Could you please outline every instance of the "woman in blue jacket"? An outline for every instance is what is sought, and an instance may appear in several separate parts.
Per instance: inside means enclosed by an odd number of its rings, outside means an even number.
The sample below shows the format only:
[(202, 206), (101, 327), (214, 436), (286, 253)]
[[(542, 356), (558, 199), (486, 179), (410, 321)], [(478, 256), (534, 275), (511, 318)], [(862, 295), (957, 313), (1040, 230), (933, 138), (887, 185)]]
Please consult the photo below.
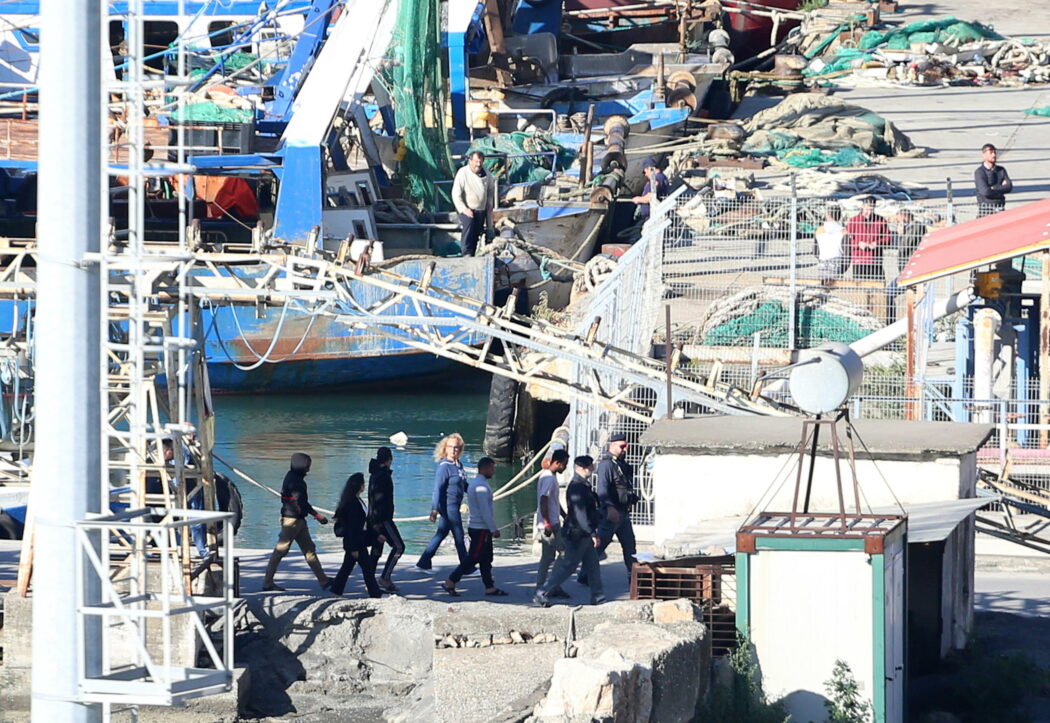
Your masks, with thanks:
[(344, 559), (340, 569), (329, 589), (334, 595), (342, 595), (348, 578), (356, 564), (360, 567), (369, 596), (375, 598), (381, 597), (382, 593), (375, 578), (375, 563), (369, 552), (372, 536), (367, 520), (367, 512), (360, 497), (365, 485), (365, 479), (363, 473), (354, 473), (347, 480), (334, 515), (335, 525), (335, 534), (342, 537), (344, 553)]
[(436, 532), (417, 563), (417, 567), (429, 571), (432, 567), (432, 559), (440, 545), (451, 531), (460, 563), (466, 560), (467, 552), (464, 540), (464, 531), (460, 510), (468, 484), (460, 458), (464, 442), (462, 436), (455, 432), (442, 439), (436, 447), (435, 456), (437, 463), (430, 515), (430, 521), (438, 523)]

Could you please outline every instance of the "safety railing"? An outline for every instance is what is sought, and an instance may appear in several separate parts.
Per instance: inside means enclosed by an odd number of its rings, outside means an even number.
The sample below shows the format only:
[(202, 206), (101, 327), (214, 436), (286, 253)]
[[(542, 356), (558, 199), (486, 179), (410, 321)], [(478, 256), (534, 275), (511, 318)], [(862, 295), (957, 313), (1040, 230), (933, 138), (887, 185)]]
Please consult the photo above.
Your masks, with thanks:
[[(76, 555), (74, 588), (80, 613), (79, 626), (100, 625), (102, 636), (101, 670), (90, 662), (98, 652), (85, 650), (84, 635), (78, 635), (77, 670), (82, 701), (108, 704), (173, 705), (195, 697), (231, 690), (234, 661), (233, 619), (234, 583), (231, 513), (170, 509), (156, 522), (153, 509), (139, 509), (77, 522), (76, 533), (83, 555)], [(220, 528), (222, 575), (213, 595), (193, 595), (187, 587), (180, 562), (178, 541), (190, 535), (192, 526), (204, 524)], [(114, 577), (110, 562), (112, 553), (126, 554), (128, 564), (123, 573)], [(205, 616), (221, 622), (221, 646), (217, 646), (205, 624)], [(101, 588), (99, 602), (88, 603), (84, 590)], [(196, 663), (199, 647), (205, 651), (209, 665), (203, 668)]]

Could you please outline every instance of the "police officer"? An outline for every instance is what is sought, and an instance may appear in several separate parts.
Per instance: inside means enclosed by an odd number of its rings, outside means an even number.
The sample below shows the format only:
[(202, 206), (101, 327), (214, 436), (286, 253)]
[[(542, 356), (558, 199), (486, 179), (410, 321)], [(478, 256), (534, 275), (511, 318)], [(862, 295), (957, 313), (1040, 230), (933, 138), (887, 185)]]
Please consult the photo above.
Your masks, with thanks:
[(633, 486), (633, 471), (625, 459), (628, 444), (624, 433), (615, 433), (610, 438), (606, 451), (601, 454), (597, 468), (596, 492), (605, 521), (603, 525), (602, 543), (598, 550), (599, 556), (603, 555), (614, 534), (620, 544), (628, 574), (632, 571), (636, 549), (635, 537), (629, 514), (631, 507), (640, 500)]
[(558, 559), (550, 576), (533, 597), (534, 604), (541, 607), (549, 607), (551, 593), (563, 583), (581, 563), (588, 576), (591, 595), (591, 603), (596, 605), (604, 602), (606, 598), (603, 592), (597, 548), (602, 543), (597, 531), (602, 523), (597, 497), (591, 488), (588, 479), (593, 469), (593, 458), (581, 455), (574, 460), (574, 475), (566, 491), (567, 514), (561, 532), (565, 549), (562, 557)]

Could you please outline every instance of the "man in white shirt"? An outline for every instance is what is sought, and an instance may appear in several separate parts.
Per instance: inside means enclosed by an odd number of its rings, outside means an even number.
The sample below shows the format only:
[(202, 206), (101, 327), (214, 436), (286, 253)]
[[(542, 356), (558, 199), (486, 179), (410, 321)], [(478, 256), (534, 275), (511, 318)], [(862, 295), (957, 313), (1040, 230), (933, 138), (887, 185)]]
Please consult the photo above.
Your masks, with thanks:
[(495, 522), (493, 496), (489, 482), (495, 471), (495, 461), (488, 457), (483, 457), (478, 463), (478, 475), (470, 482), (467, 492), (467, 499), (470, 515), (468, 530), (470, 545), (466, 557), (442, 585), (443, 590), (453, 597), (459, 596), (456, 585), (462, 577), (479, 567), (486, 596), (507, 596), (506, 592), (496, 587), (492, 575), (492, 564), (494, 557), (493, 539), (502, 536)]
[(483, 168), (484, 154), (480, 151), (474, 151), (469, 154), (467, 163), (455, 174), (452, 191), (452, 199), (460, 218), (461, 228), (461, 244), (463, 255), (472, 257), (475, 253), (479, 237), (485, 232), (494, 203), (495, 189), (493, 176)]
[[(557, 475), (565, 471), (568, 465), (569, 455), (565, 449), (556, 449), (551, 455), (547, 467), (538, 478), (537, 495), (538, 503), (534, 533), (541, 546), (541, 554), (537, 572), (537, 590), (541, 589), (547, 578), (551, 567), (564, 550), (564, 544), (560, 535), (561, 509), (559, 497), (559, 486)], [(550, 592), (549, 597), (560, 598), (570, 597), (565, 591), (558, 587)]]

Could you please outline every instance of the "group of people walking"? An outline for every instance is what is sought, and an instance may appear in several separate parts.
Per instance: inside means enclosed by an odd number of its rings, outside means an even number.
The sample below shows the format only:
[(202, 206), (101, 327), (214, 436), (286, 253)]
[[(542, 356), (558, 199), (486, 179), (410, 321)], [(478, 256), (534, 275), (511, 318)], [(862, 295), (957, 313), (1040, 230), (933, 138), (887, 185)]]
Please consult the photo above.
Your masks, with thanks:
[[(391, 593), (398, 591), (391, 578), (394, 567), (406, 549), (394, 520), (393, 485), (391, 471), (393, 455), (388, 447), (380, 447), (370, 463), (366, 505), (362, 498), (366, 484), (365, 476), (359, 472), (350, 475), (345, 484), (333, 516), (335, 535), (341, 538), (344, 551), (343, 563), (334, 578), (328, 577), (322, 567), (306, 522), (308, 515), (322, 525), (328, 525), (328, 519), (310, 505), (305, 478), (311, 467), (312, 458), (302, 453), (293, 454), (281, 488), (281, 527), (278, 539), (267, 566), (262, 587), (263, 591), (284, 591), (274, 581), (276, 570), (293, 542), (298, 544), (321, 588), (342, 596), (347, 581), (355, 566), (360, 567), (369, 597), (380, 597), (384, 591)], [(389, 545), (390, 551), (380, 579), (376, 579), (375, 573), (385, 545)]]
[[(579, 583), (589, 586), (592, 605), (605, 602), (599, 562), (614, 536), (620, 543), (629, 574), (637, 550), (629, 510), (639, 499), (634, 489), (632, 470), (625, 460), (628, 444), (624, 434), (613, 434), (596, 467), (591, 456), (578, 456), (572, 461), (574, 473), (566, 491), (566, 506), (562, 509), (557, 476), (569, 468), (569, 452), (557, 448), (545, 462), (537, 487), (536, 533), (542, 548), (533, 603), (547, 607), (552, 599), (570, 596), (560, 587), (580, 567)], [(307, 526), (307, 516), (326, 526), (329, 520), (310, 505), (305, 478), (312, 462), (308, 454), (294, 453), (281, 490), (281, 529), (264, 577), (263, 590), (284, 590), (274, 582), (275, 572), (294, 540), (299, 546), (322, 589), (341, 596), (355, 567), (359, 567), (370, 598), (399, 591), (391, 576), (406, 546), (394, 521), (393, 453), (382, 446), (369, 464), (369, 479), (359, 472), (348, 477), (333, 516), (335, 535), (343, 540), (344, 560), (334, 579), (325, 575)], [(459, 597), (458, 583), (478, 569), (486, 597), (507, 596), (493, 581), (494, 540), (502, 536), (494, 515), (494, 497), (490, 482), (496, 471), (496, 462), (487, 456), (478, 461), (476, 474), (470, 481), (461, 461), (464, 444), (461, 434), (444, 436), (435, 449), (436, 468), (429, 519), (438, 526), (415, 567), (431, 571), (433, 558), (442, 542), (451, 534), (460, 563), (440, 585), (441, 590), (452, 597)], [(375, 576), (385, 546), (391, 548), (380, 577)], [(465, 530), (461, 511), (464, 500), (470, 513)]]

